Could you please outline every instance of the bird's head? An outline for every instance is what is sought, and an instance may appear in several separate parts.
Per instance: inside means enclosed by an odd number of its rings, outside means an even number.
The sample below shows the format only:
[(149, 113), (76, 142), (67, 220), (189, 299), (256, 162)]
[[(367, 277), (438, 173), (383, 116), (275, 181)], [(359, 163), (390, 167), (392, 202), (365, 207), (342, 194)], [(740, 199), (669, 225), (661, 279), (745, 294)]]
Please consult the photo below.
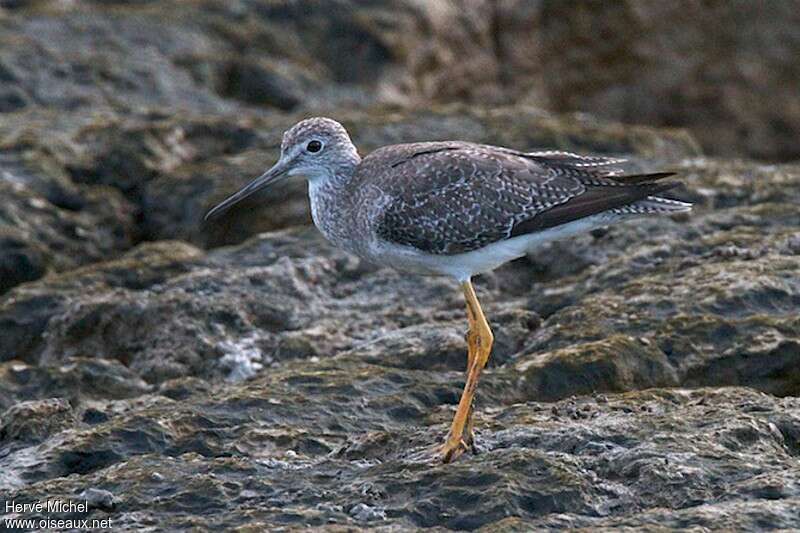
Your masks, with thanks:
[(260, 190), (291, 176), (304, 175), (312, 182), (326, 180), (350, 169), (361, 161), (357, 151), (344, 127), (334, 120), (322, 117), (314, 117), (299, 122), (283, 134), (280, 159), (266, 172), (210, 210), (205, 216), (206, 220), (224, 212), (234, 205)]

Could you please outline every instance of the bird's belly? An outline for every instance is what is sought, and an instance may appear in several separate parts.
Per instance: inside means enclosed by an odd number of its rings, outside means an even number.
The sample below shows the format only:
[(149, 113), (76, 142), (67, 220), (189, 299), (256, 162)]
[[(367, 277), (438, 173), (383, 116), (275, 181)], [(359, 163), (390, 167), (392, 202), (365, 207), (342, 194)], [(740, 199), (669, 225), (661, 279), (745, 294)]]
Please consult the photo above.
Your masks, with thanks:
[(387, 243), (382, 245), (380, 253), (375, 255), (374, 261), (380, 264), (404, 271), (427, 275), (452, 277), (460, 281), (469, 280), (473, 275), (490, 271), (507, 262), (525, 255), (527, 248), (524, 244), (514, 239), (499, 243), (495, 243), (474, 251), (451, 255), (427, 253), (411, 247)]
[(479, 249), (463, 253), (447, 255), (427, 253), (412, 247), (376, 240), (369, 255), (374, 262), (401, 270), (430, 275), (450, 276), (460, 281), (468, 280), (474, 275), (491, 271), (505, 263), (523, 256), (550, 241), (576, 235), (607, 224), (612, 220), (609, 216), (601, 214), (546, 230), (492, 243)]
[(434, 255), (423, 252), (411, 247), (390, 243), (376, 239), (365, 253), (359, 254), (368, 261), (402, 271), (425, 275), (448, 275), (436, 266), (438, 266)]

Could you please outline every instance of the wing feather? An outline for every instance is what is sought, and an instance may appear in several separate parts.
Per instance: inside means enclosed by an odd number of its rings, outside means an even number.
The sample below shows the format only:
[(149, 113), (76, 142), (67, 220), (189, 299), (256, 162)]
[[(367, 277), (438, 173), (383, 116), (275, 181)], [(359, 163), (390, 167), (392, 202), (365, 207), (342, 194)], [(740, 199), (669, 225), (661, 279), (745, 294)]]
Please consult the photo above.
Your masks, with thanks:
[(670, 173), (625, 175), (615, 166), (624, 160), (602, 157), (580, 156), (563, 152), (518, 152), (503, 148), (460, 142), (400, 144), (377, 151), (364, 159), (359, 171), (368, 175), (389, 199), (377, 218), (375, 231), (379, 237), (390, 242), (410, 246), (431, 254), (455, 254), (475, 250), (494, 242), (545, 229), (630, 204), (672, 187), (674, 183), (656, 182)]

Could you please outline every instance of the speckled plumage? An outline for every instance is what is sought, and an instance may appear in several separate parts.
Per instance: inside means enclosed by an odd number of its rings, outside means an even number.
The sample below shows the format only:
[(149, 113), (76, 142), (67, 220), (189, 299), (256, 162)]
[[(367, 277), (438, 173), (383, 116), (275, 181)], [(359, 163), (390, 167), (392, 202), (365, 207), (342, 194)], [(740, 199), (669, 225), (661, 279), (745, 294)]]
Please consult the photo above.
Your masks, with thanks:
[(476, 451), (472, 420), (473, 401), (479, 378), (490, 357), (494, 336), (471, 283), (471, 277), (535, 250), (545, 241), (570, 235), (632, 216), (688, 210), (690, 205), (653, 196), (673, 185), (659, 181), (669, 173), (626, 175), (615, 166), (620, 160), (555, 152), (526, 153), (499, 147), (457, 141), (412, 143), (384, 147), (361, 159), (343, 126), (328, 118), (314, 118), (300, 122), (284, 134), (280, 158), (272, 168), (211, 210), (206, 218), (222, 212), (248, 196), (288, 175), (305, 175), (308, 179), (312, 216), (315, 224), (329, 241), (374, 262), (405, 271), (450, 276), (458, 280), (465, 299), (469, 329), (466, 338), (468, 347), (467, 374), (464, 388), (446, 440), (438, 452), (445, 463), (453, 460), (467, 450)]
[(618, 169), (612, 166), (620, 160), (593, 157), (583, 158), (573, 154), (548, 152), (528, 154), (498, 147), (461, 142), (440, 142), (389, 146), (378, 150), (366, 157), (357, 168), (351, 182), (353, 188), (361, 188), (368, 183), (381, 190), (385, 206), (377, 216), (373, 228), (377, 237), (434, 254), (457, 254), (475, 250), (495, 242), (551, 227), (612, 209), (628, 206), (670, 186), (662, 183), (626, 184)]
[[(342, 125), (328, 118), (311, 118), (298, 123), (283, 136), (281, 162), (291, 160), (292, 172), (308, 176), (313, 222), (330, 241), (367, 259), (403, 269), (465, 277), (497, 265), (497, 260), (476, 260), (476, 254), (491, 248), (503, 261), (523, 254), (549, 234), (563, 237), (565, 227), (581, 230), (633, 216), (687, 211), (689, 204), (653, 196), (676, 184), (659, 181), (669, 173), (625, 175), (618, 165), (624, 160), (551, 151), (528, 153), (500, 147), (457, 141), (411, 143), (383, 147), (361, 159)], [(312, 139), (323, 143), (324, 148), (314, 155), (303, 150)], [(514, 241), (515, 245), (503, 247), (501, 243)], [(469, 266), (451, 266), (460, 261)]]

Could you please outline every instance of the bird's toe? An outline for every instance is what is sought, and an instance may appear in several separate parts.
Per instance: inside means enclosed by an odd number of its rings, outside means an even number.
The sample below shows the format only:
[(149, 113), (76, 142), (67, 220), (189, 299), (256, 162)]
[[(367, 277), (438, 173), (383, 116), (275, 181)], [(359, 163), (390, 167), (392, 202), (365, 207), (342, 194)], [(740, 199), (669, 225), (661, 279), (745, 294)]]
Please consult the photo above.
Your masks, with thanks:
[(472, 449), (473, 445), (467, 443), (462, 439), (455, 444), (448, 442), (443, 445), (440, 452), (443, 463), (449, 463), (455, 460), (466, 451)]

